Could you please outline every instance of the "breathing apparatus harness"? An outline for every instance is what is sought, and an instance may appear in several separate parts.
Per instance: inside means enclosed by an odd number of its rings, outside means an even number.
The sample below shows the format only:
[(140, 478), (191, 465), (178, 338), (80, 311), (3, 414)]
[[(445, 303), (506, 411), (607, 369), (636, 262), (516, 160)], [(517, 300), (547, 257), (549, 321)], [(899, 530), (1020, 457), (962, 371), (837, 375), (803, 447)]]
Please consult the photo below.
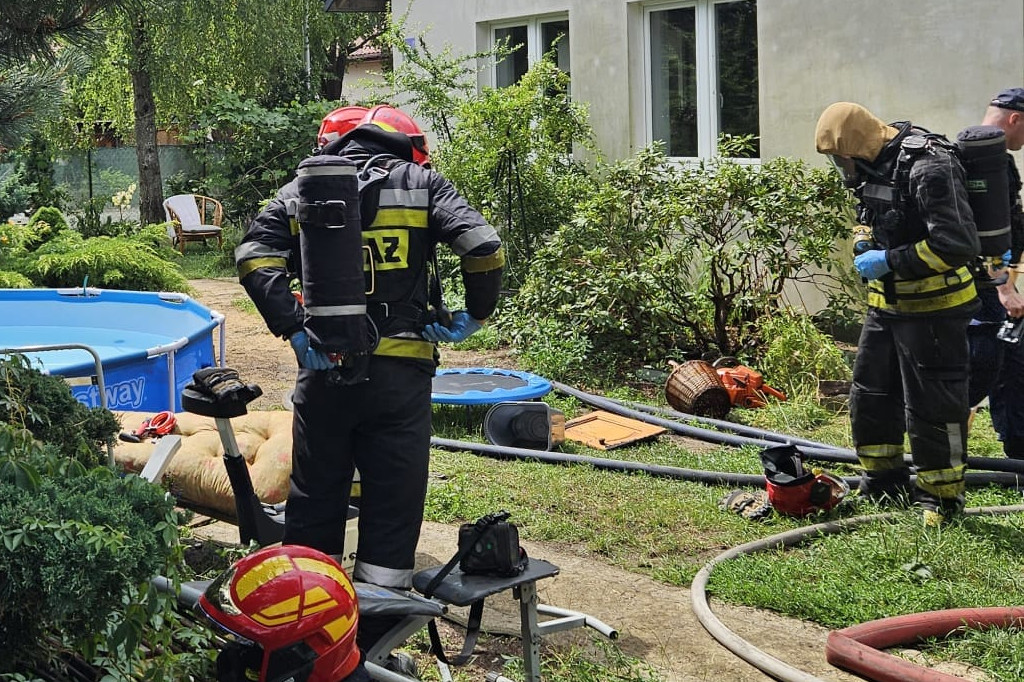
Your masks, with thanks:
[[(370, 316), (377, 319), (382, 326), (386, 326), (386, 318), (396, 318), (399, 325), (404, 321), (417, 335), (420, 329), (438, 320), (445, 326), (449, 326), (452, 318), (451, 313), (443, 302), (443, 291), (435, 245), (431, 245), (429, 263), (431, 270), (428, 287), (428, 309), (425, 316), (413, 303), (405, 302), (370, 304)], [(387, 153), (381, 153), (370, 157), (357, 172), (362, 214), (371, 218), (376, 210), (379, 185), (389, 177), (391, 168), (400, 157)], [(368, 259), (371, 285), (365, 294), (372, 295), (376, 276), (375, 269), (376, 264), (371, 253)], [(378, 309), (381, 315), (375, 315)], [(386, 329), (381, 335), (387, 334)]]
[[(991, 281), (984, 260), (999, 257), (1009, 248), (1010, 220), (1009, 193), (1005, 154), (1005, 133), (992, 126), (971, 126), (960, 132), (955, 143), (949, 141), (945, 136), (914, 126), (909, 121), (890, 124), (901, 132), (883, 149), (881, 162), (870, 164), (858, 159), (854, 162), (863, 179), (853, 190), (858, 201), (857, 218), (861, 225), (870, 227), (870, 235), (858, 234), (855, 249), (858, 253), (880, 246), (890, 248), (907, 243), (916, 237), (907, 233), (907, 217), (914, 209), (911, 198), (910, 181), (911, 168), (919, 157), (939, 147), (952, 154), (964, 167), (969, 200), (981, 244), (981, 259), (971, 266), (972, 274), (982, 281)], [(891, 304), (895, 302), (895, 278), (892, 272), (882, 278), (885, 300)]]

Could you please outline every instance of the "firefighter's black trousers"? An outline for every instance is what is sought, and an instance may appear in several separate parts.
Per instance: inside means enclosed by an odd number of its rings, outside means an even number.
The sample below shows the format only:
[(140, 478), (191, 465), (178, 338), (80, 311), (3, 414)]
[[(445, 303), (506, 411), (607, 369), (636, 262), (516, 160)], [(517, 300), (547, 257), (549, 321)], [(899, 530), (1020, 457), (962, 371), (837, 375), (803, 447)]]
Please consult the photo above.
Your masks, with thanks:
[(344, 531), (354, 467), (360, 471), (359, 536), (354, 579), (392, 587), (410, 588), (426, 493), (431, 427), (431, 384), (434, 364), (399, 358), (373, 356), (370, 362), (370, 380), (353, 385), (331, 385), (327, 372), (300, 369), (294, 393), (293, 460), (290, 492), (287, 503), (284, 543), (308, 545), (328, 554), (343, 554)]
[(908, 434), (914, 464), (918, 471), (917, 487), (938, 498), (954, 498), (962, 493), (966, 458), (968, 406), (968, 366), (967, 317), (952, 316), (914, 317), (886, 315), (871, 307), (866, 317), (860, 338), (850, 399), (853, 440), (861, 464), (868, 473), (902, 468), (904, 433)]

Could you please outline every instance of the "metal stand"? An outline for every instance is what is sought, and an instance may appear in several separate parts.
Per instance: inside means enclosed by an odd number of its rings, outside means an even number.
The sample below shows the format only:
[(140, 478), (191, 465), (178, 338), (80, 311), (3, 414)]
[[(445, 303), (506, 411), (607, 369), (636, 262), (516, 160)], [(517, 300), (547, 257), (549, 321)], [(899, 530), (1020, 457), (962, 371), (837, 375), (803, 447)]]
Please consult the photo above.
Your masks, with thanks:
[[(540, 649), (541, 637), (547, 634), (585, 626), (593, 628), (610, 639), (616, 639), (618, 635), (616, 630), (596, 618), (579, 612), (547, 606), (539, 603), (536, 585), (538, 580), (557, 575), (560, 569), (552, 563), (531, 557), (528, 567), (520, 575), (507, 578), (464, 574), (457, 568), (444, 578), (434, 592), (435, 597), (445, 603), (461, 606), (468, 606), (489, 596), (512, 589), (513, 594), (520, 603), (520, 621), (524, 668), (525, 682), (541, 682)], [(418, 572), (413, 578), (413, 583), (417, 590), (423, 590), (441, 567), (435, 567)], [(539, 614), (557, 616), (554, 620), (540, 621)]]

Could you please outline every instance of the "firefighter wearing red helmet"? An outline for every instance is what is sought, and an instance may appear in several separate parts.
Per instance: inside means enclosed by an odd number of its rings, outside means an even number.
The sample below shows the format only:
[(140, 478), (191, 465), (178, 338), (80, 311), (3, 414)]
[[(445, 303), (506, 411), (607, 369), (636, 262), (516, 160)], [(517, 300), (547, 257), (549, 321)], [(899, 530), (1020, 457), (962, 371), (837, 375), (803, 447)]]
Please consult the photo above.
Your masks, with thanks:
[(238, 561), (214, 581), (200, 598), (198, 605), (200, 612), (227, 636), (228, 642), (217, 657), (217, 678), (219, 682), (275, 682), (286, 680), (297, 682), (368, 682), (370, 678), (361, 662), (361, 655), (356, 643), (358, 611), (355, 589), (344, 571), (332, 558), (310, 548), (292, 545), (262, 549)]
[[(407, 127), (388, 107), (367, 112), (375, 120), (363, 124), (318, 151), (354, 165), (360, 182), (360, 219), (365, 259), (366, 312), (379, 334), (379, 342), (369, 357), (365, 380), (343, 385), (329, 381), (333, 363), (304, 330), (304, 307), (290, 292), (289, 282), (302, 271), (299, 225), (289, 210), (299, 196), (295, 180), (284, 187), (250, 225), (235, 254), (240, 280), (270, 329), (291, 343), (300, 366), (292, 399), (294, 412), (291, 486), (287, 504), (284, 543), (311, 546), (333, 556), (344, 554), (344, 532), (353, 474), (358, 469), (361, 487), (358, 544), (353, 576), (356, 581), (403, 589), (411, 587), (427, 485), (432, 413), (431, 402), (432, 379), (439, 361), (437, 343), (461, 341), (482, 327), (497, 305), (505, 256), (498, 233), (440, 174), (424, 166), (426, 146), (418, 153)], [(438, 314), (440, 296), (430, 271), (438, 244), (447, 247), (460, 259), (465, 306), (447, 318)], [(367, 649), (391, 624), (365, 618), (360, 628), (360, 646)]]
[(369, 110), (365, 107), (359, 106), (348, 106), (335, 109), (323, 118), (317, 137), (318, 147), (322, 147), (346, 134), (360, 124)]
[(413, 161), (422, 166), (430, 168), (429, 150), (424, 133), (412, 118), (404, 112), (390, 105), (384, 104), (368, 109), (359, 124), (374, 124), (383, 129), (389, 131), (403, 133), (409, 137), (413, 147)]

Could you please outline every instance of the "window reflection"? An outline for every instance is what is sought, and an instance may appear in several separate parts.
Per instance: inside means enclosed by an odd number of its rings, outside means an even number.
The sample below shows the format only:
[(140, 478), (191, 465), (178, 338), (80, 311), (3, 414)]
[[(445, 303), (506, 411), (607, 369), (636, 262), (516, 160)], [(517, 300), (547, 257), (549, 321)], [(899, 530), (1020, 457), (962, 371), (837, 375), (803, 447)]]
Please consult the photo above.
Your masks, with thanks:
[[(650, 12), (650, 90), (652, 139), (664, 141), (667, 155), (678, 157), (696, 157), (715, 148), (718, 136), (723, 133), (734, 135), (759, 135), (756, 0), (741, 0), (713, 3), (708, 0), (698, 0), (697, 5)], [(755, 150), (750, 156), (759, 157), (759, 147), (755, 139)], [(711, 13), (697, 13), (710, 5)], [(711, 23), (702, 19), (706, 16), (712, 17)]]

